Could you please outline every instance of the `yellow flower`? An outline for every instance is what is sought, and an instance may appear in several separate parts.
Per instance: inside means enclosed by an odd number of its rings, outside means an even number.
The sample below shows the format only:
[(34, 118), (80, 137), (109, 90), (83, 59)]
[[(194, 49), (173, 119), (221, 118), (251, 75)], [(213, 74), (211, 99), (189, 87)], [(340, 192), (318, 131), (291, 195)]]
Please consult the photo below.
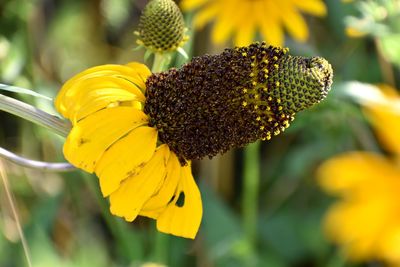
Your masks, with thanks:
[(291, 36), (296, 40), (303, 42), (307, 39), (309, 34), (307, 25), (300, 12), (308, 13), (317, 16), (326, 16), (326, 7), (322, 0), (306, 0), (302, 1), (288, 0), (186, 0), (182, 0), (182, 9), (188, 11), (200, 8), (194, 19), (194, 26), (199, 29), (211, 21), (216, 20), (212, 33), (212, 41), (219, 44), (225, 41), (233, 34), (235, 45), (248, 45), (255, 37), (256, 31), (260, 31), (263, 37), (268, 43), (273, 45), (282, 46), (284, 42), (284, 28), (286, 28)]
[(143, 64), (133, 63), (125, 65), (105, 65), (92, 68), (77, 75), (65, 83), (56, 100), (56, 107), (61, 114), (72, 122), (73, 127), (64, 145), (64, 155), (73, 165), (98, 176), (103, 196), (109, 197), (111, 213), (132, 222), (138, 215), (156, 219), (158, 230), (180, 236), (194, 238), (198, 230), (202, 214), (201, 196), (191, 174), (190, 161), (207, 157), (212, 157), (233, 147), (241, 147), (260, 139), (271, 139), (271, 135), (278, 135), (287, 128), (297, 112), (311, 107), (323, 100), (330, 90), (333, 75), (331, 65), (321, 57), (307, 58), (289, 55), (287, 49), (271, 47), (259, 43), (246, 47), (227, 49), (220, 55), (198, 57), (181, 68), (153, 74)]
[(138, 215), (150, 217), (157, 220), (157, 227), (159, 231), (193, 239), (198, 231), (202, 215), (201, 196), (191, 173), (190, 161), (182, 167), (176, 154), (170, 150), (166, 144), (157, 143), (158, 132), (155, 128), (148, 125), (148, 117), (143, 111), (145, 99), (145, 82), (150, 73), (146, 66), (138, 63), (131, 63), (126, 65), (103, 65), (86, 70), (67, 81), (61, 90), (56, 100), (56, 107), (61, 114), (72, 122), (73, 126), (64, 146), (64, 154), (67, 160), (76, 166), (90, 173), (95, 173), (99, 178), (100, 186), (104, 197), (109, 197), (111, 213), (124, 218), (128, 221), (133, 221)]
[(371, 122), (376, 132), (378, 138), (380, 142), (385, 148), (387, 150), (400, 157), (400, 120), (400, 97), (397, 93), (395, 89), (387, 85), (378, 85), (382, 93), (382, 99), (373, 103), (365, 102), (366, 107), (364, 111)]
[[(325, 227), (329, 238), (335, 242), (343, 246), (344, 250), (349, 258), (357, 261), (378, 260), (384, 261), (394, 266), (400, 266), (400, 168), (397, 161), (375, 153), (361, 152), (352, 152), (334, 157), (323, 164), (318, 171), (319, 182), (325, 191), (341, 198), (329, 211), (325, 219)], [(400, 155), (400, 145), (398, 139), (400, 132), (400, 114), (399, 103), (400, 99), (388, 86), (383, 86), (385, 93), (383, 100), (375, 102), (365, 102), (365, 110), (384, 146), (396, 156)]]

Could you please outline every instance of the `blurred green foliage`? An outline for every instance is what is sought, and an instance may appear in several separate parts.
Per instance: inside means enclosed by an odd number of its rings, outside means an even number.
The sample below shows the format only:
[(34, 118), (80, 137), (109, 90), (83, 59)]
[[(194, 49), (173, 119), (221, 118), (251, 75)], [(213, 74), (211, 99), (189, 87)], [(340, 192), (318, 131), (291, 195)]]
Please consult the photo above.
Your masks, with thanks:
[[(329, 16), (324, 19), (309, 18), (311, 37), (307, 43), (299, 44), (289, 39), (287, 43), (292, 53), (308, 56), (321, 55), (330, 61), (336, 73), (332, 91), (327, 100), (311, 110), (302, 112), (285, 133), (262, 144), (257, 235), (255, 244), (251, 244), (244, 238), (243, 221), (242, 192), (243, 150), (237, 150), (211, 160), (194, 163), (194, 176), (200, 181), (204, 207), (204, 214), (200, 233), (194, 241), (156, 233), (153, 222), (144, 218), (128, 223), (109, 214), (107, 201), (101, 197), (96, 178), (78, 171), (62, 175), (21, 168), (12, 164), (6, 164), (8, 176), (31, 253), (34, 266), (140, 266), (146, 262), (157, 262), (170, 266), (230, 266), (307, 267), (384, 266), (377, 263), (353, 264), (345, 262), (339, 249), (332, 246), (324, 237), (321, 224), (323, 214), (331, 200), (322, 194), (314, 179), (315, 170), (322, 161), (340, 152), (360, 149), (380, 150), (372, 132), (359, 109), (343, 92), (344, 82), (354, 80), (370, 83), (388, 83), (398, 85), (400, 59), (400, 9), (397, 1), (358, 1), (348, 4), (337, 1), (326, 1)], [(133, 34), (142, 8), (147, 1), (119, 0), (1, 0), (0, 5), (0, 82), (32, 89), (54, 98), (63, 81), (85, 68), (99, 64), (142, 61), (144, 51), (133, 51), (135, 39)], [(0, 113), (0, 145), (27, 157), (50, 161), (62, 161), (62, 139), (8, 114)], [(0, 185), (0, 266), (27, 266), (15, 223), (3, 187)], [(205, 42), (208, 30), (194, 34), (185, 48), (193, 55), (218, 52), (224, 49)], [(52, 102), (27, 96), (5, 93), (53, 113)], [(368, 34), (361, 38), (351, 38), (345, 35), (345, 26), (351, 26)], [(179, 55), (174, 62), (178, 66), (183, 64)]]

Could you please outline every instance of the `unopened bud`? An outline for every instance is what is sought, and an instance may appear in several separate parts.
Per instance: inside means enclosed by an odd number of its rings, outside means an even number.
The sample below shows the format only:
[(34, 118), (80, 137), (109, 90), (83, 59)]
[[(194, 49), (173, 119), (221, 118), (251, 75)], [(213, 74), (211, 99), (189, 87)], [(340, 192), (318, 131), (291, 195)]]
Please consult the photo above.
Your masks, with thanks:
[(187, 41), (188, 37), (185, 35), (186, 29), (182, 13), (173, 0), (151, 0), (145, 7), (140, 18), (138, 30), (135, 33), (138, 37), (137, 43), (145, 47), (151, 51), (159, 53), (172, 51), (176, 50), (180, 47)]

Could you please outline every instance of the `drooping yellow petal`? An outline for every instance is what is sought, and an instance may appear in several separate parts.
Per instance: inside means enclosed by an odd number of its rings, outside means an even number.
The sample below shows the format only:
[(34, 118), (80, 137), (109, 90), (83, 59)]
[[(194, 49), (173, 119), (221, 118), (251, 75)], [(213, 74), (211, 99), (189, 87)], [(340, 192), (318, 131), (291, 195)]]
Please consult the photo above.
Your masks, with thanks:
[(158, 192), (147, 201), (144, 205), (139, 215), (150, 217), (156, 219), (162, 211), (166, 208), (168, 204), (172, 199), (177, 189), (178, 184), (181, 177), (182, 168), (178, 159), (175, 153), (171, 152), (170, 155), (167, 166), (167, 174), (165, 179), (162, 183)]
[(85, 98), (75, 105), (76, 110), (74, 115), (72, 111), (70, 114), (74, 117), (71, 117), (72, 123), (74, 124), (78, 121), (106, 107), (111, 107), (114, 103), (116, 107), (121, 104), (125, 106), (130, 106), (142, 110), (142, 101), (139, 101), (137, 97), (131, 93), (121, 89), (111, 88), (104, 88), (94, 91), (88, 92), (85, 97)]
[(57, 109), (63, 116), (67, 118), (71, 117), (70, 111), (77, 97), (84, 95), (86, 91), (89, 91), (104, 88), (117, 88), (125, 90), (134, 94), (140, 99), (145, 99), (143, 94), (145, 86), (145, 80), (148, 74), (148, 70), (144, 71), (145, 66), (133, 68), (129, 66), (117, 65), (103, 65), (88, 69), (78, 74), (66, 82), (60, 91), (56, 99), (55, 104)]
[(133, 129), (147, 122), (147, 117), (142, 111), (129, 107), (117, 107), (115, 108), (101, 110), (78, 122), (72, 129), (65, 142), (63, 151), (65, 157), (71, 164), (88, 172), (92, 173), (101, 156), (113, 143)]
[[(148, 77), (152, 74), (148, 67), (145, 65), (141, 63), (135, 62), (130, 62), (125, 65), (135, 70), (137, 74), (141, 79), (143, 83), (145, 83)], [(145, 86), (142, 88), (145, 89)]]
[(116, 190), (117, 190), (123, 180), (130, 176), (134, 176), (141, 172), (143, 168), (153, 155), (156, 148), (157, 136), (157, 130), (152, 127), (142, 126), (135, 129), (112, 145), (105, 153), (97, 165), (95, 171), (100, 181), (100, 185), (103, 196), (107, 196)]
[(290, 35), (295, 39), (299, 41), (304, 42), (308, 37), (308, 28), (306, 23), (304, 19), (299, 12), (295, 10), (294, 6), (288, 4), (287, 5), (285, 1), (281, 1), (280, 3), (281, 13), (281, 17), (284, 24)]
[(165, 210), (160, 215), (157, 219), (157, 229), (162, 232), (193, 239), (197, 233), (201, 222), (202, 212), (202, 205), (200, 193), (191, 173), (190, 165), (182, 167), (182, 173), (173, 201), (170, 202)]
[[(140, 63), (132, 62), (125, 65), (119, 65), (109, 64), (97, 66), (88, 69), (79, 73), (66, 82), (64, 86), (66, 89), (72, 84), (80, 80), (83, 80), (94, 77), (101, 77), (112, 76), (122, 78), (127, 80), (137, 85), (140, 89), (144, 89), (145, 82), (147, 78), (151, 73), (149, 69), (144, 65)], [(62, 90), (60, 93), (63, 94)]]
[(137, 175), (133, 175), (123, 181), (119, 188), (110, 195), (110, 209), (111, 213), (117, 216), (123, 217), (128, 221), (132, 221), (136, 218), (145, 202), (154, 194), (157, 187), (165, 177), (166, 173), (166, 162), (169, 156), (169, 150), (167, 145), (161, 145), (156, 151), (150, 161), (146, 163)]
[(296, 6), (301, 10), (307, 13), (317, 16), (325, 16), (327, 12), (326, 6), (323, 1), (319, 0), (305, 0), (301, 1), (295, 0), (291, 0), (292, 4)]
[[(65, 117), (75, 121), (77, 112), (79, 112), (81, 107), (84, 103), (92, 102), (92, 100), (99, 104), (103, 108), (113, 102), (124, 101), (136, 99), (144, 103), (145, 99), (143, 94), (135, 85), (128, 81), (119, 77), (107, 76), (102, 77), (98, 76), (79, 80), (71, 84), (68, 91), (66, 91), (63, 107), (66, 110), (62, 112)], [(96, 99), (100, 96), (101, 90), (109, 89), (109, 94), (113, 98), (105, 98), (98, 100)]]

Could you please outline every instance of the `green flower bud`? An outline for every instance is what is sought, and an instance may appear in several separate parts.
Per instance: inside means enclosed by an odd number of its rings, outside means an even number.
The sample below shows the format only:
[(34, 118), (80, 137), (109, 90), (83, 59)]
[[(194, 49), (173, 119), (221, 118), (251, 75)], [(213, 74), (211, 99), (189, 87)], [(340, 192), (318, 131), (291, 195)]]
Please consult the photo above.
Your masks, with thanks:
[(185, 35), (186, 29), (182, 13), (173, 0), (151, 0), (145, 7), (140, 18), (138, 30), (135, 33), (138, 37), (137, 43), (144, 46), (151, 51), (160, 53), (164, 52), (168, 52), (176, 50), (184, 44), (189, 38)]

